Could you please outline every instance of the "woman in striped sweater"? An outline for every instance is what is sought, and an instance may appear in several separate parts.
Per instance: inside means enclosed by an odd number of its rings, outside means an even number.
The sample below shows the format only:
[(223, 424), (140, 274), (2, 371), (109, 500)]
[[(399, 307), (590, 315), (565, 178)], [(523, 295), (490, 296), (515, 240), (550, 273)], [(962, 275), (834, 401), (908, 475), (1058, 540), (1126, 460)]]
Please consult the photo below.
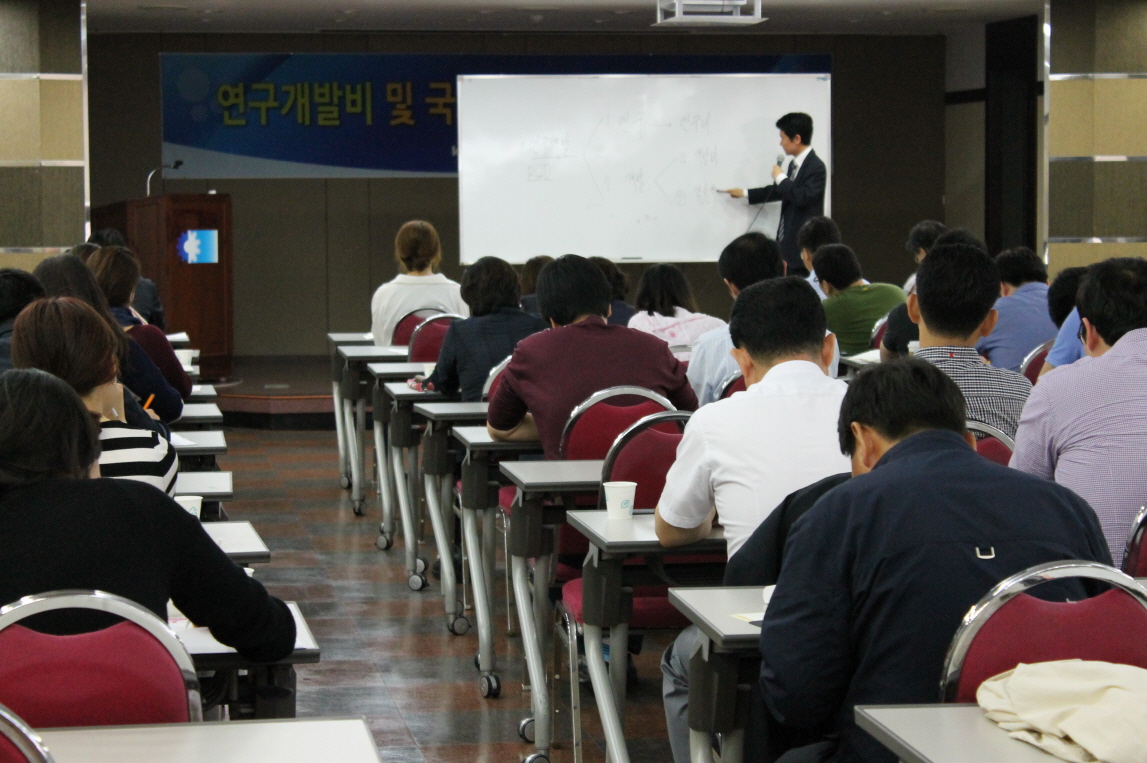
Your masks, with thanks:
[(173, 496), (179, 461), (169, 441), (155, 431), (135, 428), (126, 423), (124, 413), (125, 388), (117, 382), (117, 339), (104, 319), (88, 304), (74, 298), (58, 297), (38, 300), (23, 310), (14, 322), (12, 338), (12, 358), (15, 368), (36, 368), (52, 374), (67, 382), (81, 397), (89, 411), (99, 419), (101, 454), (99, 460), (100, 476), (141, 481)]

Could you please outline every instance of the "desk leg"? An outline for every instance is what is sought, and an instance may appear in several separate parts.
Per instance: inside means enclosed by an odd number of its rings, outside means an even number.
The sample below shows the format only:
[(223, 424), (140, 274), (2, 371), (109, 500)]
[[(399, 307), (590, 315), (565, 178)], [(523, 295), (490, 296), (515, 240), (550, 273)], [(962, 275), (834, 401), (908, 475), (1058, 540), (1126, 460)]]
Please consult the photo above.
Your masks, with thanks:
[(358, 431), (356, 423), (356, 401), (345, 398), (342, 400), (344, 416), (344, 433), (347, 445), (347, 457), (350, 467), (352, 497), (352, 506), (357, 515), (361, 510), (362, 481), (363, 479), (361, 449), (358, 439)]
[[(548, 627), (548, 621), (536, 621), (536, 610), (542, 609), (533, 603), (529, 592), (527, 561), (525, 557), (515, 555), (511, 557), (512, 574), (516, 601), (531, 688), (531, 701), (534, 725), (534, 742), (540, 755), (548, 756), (550, 745), (550, 704), (539, 630)], [(548, 579), (548, 564), (542, 561), (544, 557), (538, 557), (535, 569), (537, 598), (548, 598), (544, 580)], [(547, 579), (540, 578), (540, 567), (546, 567)], [(600, 637), (597, 645), (600, 653)]]
[(689, 735), (690, 749), (690, 759), (691, 763), (714, 763), (712, 748), (712, 736), (709, 732), (690, 729)]
[(496, 573), (496, 554), (498, 533), (496, 528), (495, 513), (496, 509), (488, 509), (483, 512), (481, 536), (482, 540), (481, 551), (485, 574), (485, 590), (487, 601), (494, 602), (494, 584)]
[[(485, 576), (486, 572), (482, 562), (477, 524), (477, 510), (464, 504), (462, 510), (462, 522), (467, 561), (469, 567), (474, 595), (474, 606), (479, 638), (478, 667), (481, 673), (480, 682), (480, 690), (483, 697), (490, 698), (500, 696), (500, 681), (494, 673), (496, 665), (496, 658), (494, 650), (492, 600), (487, 594), (488, 588)], [(483, 509), (484, 513), (488, 513), (489, 509)]]
[[(602, 645), (602, 627), (597, 625), (583, 624), (586, 659), (606, 739), (608, 760), (612, 763), (630, 763), (620, 721), (615, 704), (613, 689), (605, 666)], [(614, 640), (611, 630), (611, 659), (617, 659), (613, 654)]]
[(382, 512), (382, 519), (379, 529), (380, 534), (376, 541), (376, 546), (381, 550), (387, 550), (392, 546), (395, 532), (396, 519), (394, 511), (395, 507), (395, 495), (393, 477), (388, 458), (389, 448), (387, 443), (386, 426), (376, 415), (373, 426), (376, 467), (378, 472), (378, 490)]
[(405, 551), (406, 570), (410, 576), (408, 582), (412, 590), (420, 590), (426, 586), (425, 571), (425, 564), (418, 558), (418, 541), (411, 497), (405, 467), (405, 449), (392, 445), (390, 449), (393, 474), (403, 528)]
[(712, 643), (706, 643), (689, 658), (689, 698), (688, 721), (690, 729), (690, 758), (693, 763), (713, 763), (713, 734), (720, 733), (722, 737), (721, 750), (722, 763), (739, 763), (743, 760), (744, 730), (749, 710), (750, 687), (739, 680), (745, 670), (755, 677), (758, 671), (749, 669), (752, 665), (743, 664), (738, 655), (714, 651)]
[(365, 415), (366, 404), (365, 398), (360, 394), (354, 406), (355, 415), (353, 420), (354, 428), (353, 442), (356, 447), (350, 456), (355, 459), (352, 468), (352, 474), (358, 474), (352, 484), (352, 508), (356, 516), (362, 516), (365, 499), (366, 480)]
[(348, 473), (347, 448), (344, 417), (341, 394), (341, 384), (340, 380), (333, 380), (332, 385), (332, 394), (334, 406), (334, 415), (336, 427), (336, 434), (338, 449), (338, 465), (340, 486), (345, 489), (351, 485)]
[(430, 516), (439, 558), (441, 591), (443, 596), (448, 630), (455, 635), (463, 635), (469, 630), (469, 623), (462, 614), (461, 604), (457, 599), (457, 595), (451, 539), (446, 527), (446, 522), (440, 502), (441, 490), (439, 484), (440, 476), (424, 474), (423, 479), (428, 511)]
[(625, 716), (628, 660), (628, 635), (629, 627), (628, 623), (619, 623), (612, 626), (609, 631), (610, 647), (609, 677), (612, 688), (615, 706), (619, 721), (623, 725)]
[(293, 665), (266, 665), (253, 668), (249, 673), (254, 679), (254, 714), (256, 719), (281, 718), (296, 718), (296, 675)]

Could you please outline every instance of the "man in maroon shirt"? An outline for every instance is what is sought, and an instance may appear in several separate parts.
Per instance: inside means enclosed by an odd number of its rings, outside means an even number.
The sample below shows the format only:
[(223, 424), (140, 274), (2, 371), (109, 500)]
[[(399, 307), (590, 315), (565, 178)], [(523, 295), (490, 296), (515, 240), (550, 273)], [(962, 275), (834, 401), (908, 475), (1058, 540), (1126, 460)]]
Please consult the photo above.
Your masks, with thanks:
[(495, 440), (541, 441), (547, 459), (558, 459), (562, 431), (573, 408), (597, 391), (623, 385), (640, 386), (666, 396), (679, 410), (696, 410), (697, 399), (685, 376), (685, 367), (673, 357), (665, 341), (653, 335), (605, 322), (610, 314), (610, 285), (597, 267), (586, 258), (568, 254), (545, 266), (537, 279), (536, 292), (542, 316), (554, 327), (520, 341), (489, 405), (487, 428)]

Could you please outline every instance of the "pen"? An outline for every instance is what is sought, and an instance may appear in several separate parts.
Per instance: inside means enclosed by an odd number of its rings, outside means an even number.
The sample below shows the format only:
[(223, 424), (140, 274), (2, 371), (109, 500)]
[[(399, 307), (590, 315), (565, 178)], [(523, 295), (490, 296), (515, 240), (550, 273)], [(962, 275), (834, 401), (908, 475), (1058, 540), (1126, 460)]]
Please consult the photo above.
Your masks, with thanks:
[(147, 410), (155, 398), (155, 394), (151, 394), (143, 406), (143, 410)]

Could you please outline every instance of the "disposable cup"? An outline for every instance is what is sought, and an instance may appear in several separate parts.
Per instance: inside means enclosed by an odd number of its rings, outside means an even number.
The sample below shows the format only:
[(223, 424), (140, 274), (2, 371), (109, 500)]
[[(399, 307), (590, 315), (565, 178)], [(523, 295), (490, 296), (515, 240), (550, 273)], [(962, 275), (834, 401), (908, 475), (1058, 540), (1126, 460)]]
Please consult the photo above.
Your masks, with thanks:
[(605, 492), (608, 520), (629, 520), (633, 515), (633, 507), (637, 483), (625, 481), (605, 482), (603, 486)]

